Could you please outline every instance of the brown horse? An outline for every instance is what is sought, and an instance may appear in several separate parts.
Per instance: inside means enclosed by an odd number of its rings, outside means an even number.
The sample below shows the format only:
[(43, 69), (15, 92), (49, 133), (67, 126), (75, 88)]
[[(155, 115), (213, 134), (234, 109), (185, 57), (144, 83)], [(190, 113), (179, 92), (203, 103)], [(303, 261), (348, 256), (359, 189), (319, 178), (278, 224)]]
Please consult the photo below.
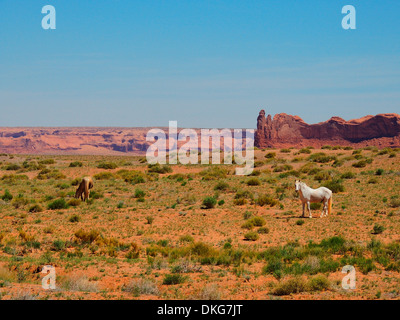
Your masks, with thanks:
[(92, 189), (94, 185), (91, 177), (84, 177), (81, 182), (75, 194), (75, 198), (79, 198), (80, 197), (82, 201), (85, 201), (90, 198), (89, 197), (90, 189)]

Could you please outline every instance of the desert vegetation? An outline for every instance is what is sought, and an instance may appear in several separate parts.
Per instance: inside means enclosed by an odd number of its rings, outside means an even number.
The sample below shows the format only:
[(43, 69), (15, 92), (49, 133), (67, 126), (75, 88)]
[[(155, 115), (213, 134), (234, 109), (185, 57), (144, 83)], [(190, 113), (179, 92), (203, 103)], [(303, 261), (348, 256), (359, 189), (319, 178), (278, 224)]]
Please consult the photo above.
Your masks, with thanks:
[[(93, 156), (34, 156), (1, 154), (0, 159), (0, 294), (2, 299), (263, 299), (400, 299), (400, 150), (370, 148), (356, 149), (325, 145), (322, 149), (302, 148), (255, 150), (256, 169), (250, 177), (234, 176), (235, 165), (149, 165), (141, 157)], [(325, 218), (318, 218), (323, 207), (318, 203), (312, 205), (314, 219), (301, 218), (301, 204), (294, 190), (294, 179), (300, 179), (312, 187), (326, 186), (334, 192), (332, 214)], [(73, 198), (81, 178), (88, 175), (95, 177), (94, 187), (87, 202)], [(43, 290), (41, 286), (43, 265), (55, 265), (57, 274), (57, 290)], [(342, 268), (352, 264), (357, 270), (357, 289), (348, 291), (341, 288)]]

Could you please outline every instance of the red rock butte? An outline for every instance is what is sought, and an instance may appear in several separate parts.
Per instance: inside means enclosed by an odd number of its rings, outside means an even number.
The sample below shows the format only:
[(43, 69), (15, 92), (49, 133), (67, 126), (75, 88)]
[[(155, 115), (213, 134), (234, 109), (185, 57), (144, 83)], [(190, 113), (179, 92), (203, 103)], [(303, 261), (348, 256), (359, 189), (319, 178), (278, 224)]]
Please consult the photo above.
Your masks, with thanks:
[(271, 115), (265, 116), (265, 111), (261, 110), (257, 119), (257, 129), (255, 135), (255, 145), (259, 148), (264, 148), (271, 147), (275, 148), (292, 147), (302, 147), (311, 146), (319, 148), (325, 145), (335, 145), (359, 147), (372, 146), (376, 146), (380, 148), (391, 147), (400, 147), (400, 115), (393, 113), (383, 114), (379, 114), (375, 116), (369, 115), (359, 119), (347, 121), (339, 117), (333, 117), (327, 121), (315, 124), (308, 124), (299, 117), (290, 115), (284, 113), (276, 114), (272, 119)]

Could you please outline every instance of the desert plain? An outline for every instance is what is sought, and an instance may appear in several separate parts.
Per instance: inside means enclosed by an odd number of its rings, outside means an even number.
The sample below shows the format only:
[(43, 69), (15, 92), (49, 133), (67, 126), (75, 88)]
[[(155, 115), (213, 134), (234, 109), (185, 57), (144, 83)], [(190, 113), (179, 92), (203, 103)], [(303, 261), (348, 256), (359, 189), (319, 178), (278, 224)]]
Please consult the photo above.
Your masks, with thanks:
[[(321, 148), (255, 149), (255, 169), (250, 177), (234, 175), (235, 165), (148, 165), (144, 156), (49, 155), (0, 154), (0, 299), (296, 299), (400, 299), (400, 149), (368, 147), (358, 149), (328, 145)], [(312, 205), (313, 218), (302, 217), (300, 198), (294, 189), (294, 179), (300, 179), (313, 188), (325, 185), (333, 191), (333, 209), (328, 217), (320, 218), (322, 208), (319, 203)], [(94, 187), (87, 202), (74, 198), (76, 187), (84, 176), (94, 177)], [(342, 287), (342, 268), (347, 265), (355, 266), (356, 274), (356, 288), (347, 290)], [(53, 266), (56, 272), (56, 289), (48, 290), (42, 289), (43, 268), (46, 264)]]

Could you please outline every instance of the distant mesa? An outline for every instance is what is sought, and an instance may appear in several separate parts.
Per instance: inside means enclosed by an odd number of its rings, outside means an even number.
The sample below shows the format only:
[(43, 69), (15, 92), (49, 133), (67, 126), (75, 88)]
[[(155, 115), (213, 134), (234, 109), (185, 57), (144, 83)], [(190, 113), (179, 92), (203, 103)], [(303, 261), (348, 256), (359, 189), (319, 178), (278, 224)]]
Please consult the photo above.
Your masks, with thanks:
[(400, 147), (400, 115), (394, 113), (384, 114), (379, 114), (375, 116), (369, 115), (359, 119), (347, 121), (339, 117), (333, 117), (327, 121), (315, 124), (308, 124), (299, 117), (290, 115), (284, 113), (276, 114), (272, 119), (271, 115), (265, 116), (265, 111), (261, 110), (257, 119), (257, 128), (255, 136), (255, 146), (262, 148), (272, 147), (276, 148), (289, 147), (293, 146), (298, 147), (312, 146), (318, 148), (324, 145), (335, 145), (365, 147), (365, 146), (390, 147)]
[[(389, 147), (400, 147), (400, 116), (396, 114), (381, 114), (374, 116), (367, 116), (356, 120), (346, 121), (339, 117), (333, 117), (327, 121), (315, 124), (307, 124), (299, 117), (283, 113), (277, 114), (272, 118), (269, 114), (266, 118), (265, 111), (261, 109), (257, 121), (257, 129), (255, 135), (255, 146), (262, 148), (272, 147), (276, 148), (312, 146), (318, 148), (324, 145), (337, 145), (362, 147), (367, 146), (376, 146), (380, 148)], [(95, 127), (60, 127), (56, 128), (30, 127), (11, 128), (7, 127), (0, 128), (0, 153), (17, 154), (41, 154), (102, 155), (145, 155), (147, 148), (153, 143), (146, 141), (146, 134), (151, 128), (140, 127), (130, 128)], [(161, 128), (167, 132), (169, 128)]]
[(102, 155), (119, 155), (123, 154), (136, 155), (144, 155), (147, 148), (150, 143), (146, 141), (146, 133), (151, 128), (106, 128), (102, 127), (58, 128), (27, 128), (0, 128), (0, 152), (12, 154), (41, 154)]

